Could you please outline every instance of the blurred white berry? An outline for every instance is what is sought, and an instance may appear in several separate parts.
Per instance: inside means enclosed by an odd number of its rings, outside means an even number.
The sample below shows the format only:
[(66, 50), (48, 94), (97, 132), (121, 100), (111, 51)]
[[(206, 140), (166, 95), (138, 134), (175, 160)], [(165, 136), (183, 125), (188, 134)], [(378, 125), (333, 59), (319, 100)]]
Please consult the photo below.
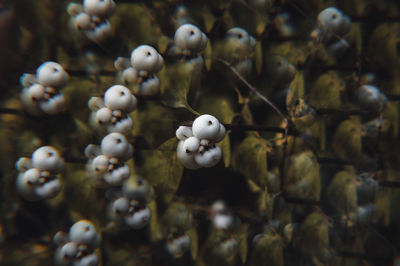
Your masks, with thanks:
[(45, 183), (37, 185), (34, 189), (35, 194), (42, 199), (47, 199), (54, 198), (59, 193), (61, 189), (61, 185), (60, 181), (56, 178), (53, 179), (45, 182)]
[(73, 266), (97, 266), (99, 263), (97, 255), (94, 253), (87, 255), (74, 261), (72, 265)]
[(90, 247), (97, 247), (99, 244), (100, 240), (100, 236), (97, 232), (93, 224), (93, 223), (88, 220), (80, 220), (71, 226), (69, 233), (69, 240), (78, 244), (82, 244), (86, 245)]
[(122, 184), (125, 180), (129, 178), (130, 174), (130, 172), (129, 167), (125, 164), (122, 165), (117, 168), (116, 168), (111, 171), (104, 174), (104, 180), (110, 185), (114, 186), (118, 186)]
[(54, 258), (56, 265), (67, 265), (73, 261), (78, 253), (78, 246), (76, 243), (72, 242), (68, 242), (63, 245), (63, 246), (58, 248), (55, 253), (55, 257)]
[(112, 0), (84, 0), (83, 5), (84, 9), (86, 13), (93, 16), (106, 17), (110, 16), (114, 11), (116, 6), (115, 2)]
[(363, 85), (358, 89), (357, 94), (357, 99), (360, 106), (367, 111), (374, 113), (380, 112), (385, 108), (387, 101), (387, 99), (385, 95), (381, 93), (379, 89), (375, 86), (371, 85)]
[(129, 201), (127, 198), (123, 197), (119, 198), (112, 203), (112, 209), (113, 215), (114, 215), (118, 216), (127, 214), (129, 210)]
[(76, 29), (81, 30), (86, 30), (90, 28), (91, 24), (91, 16), (84, 12), (82, 12), (78, 14), (73, 18), (74, 25)]
[(31, 168), (23, 173), (19, 173), (16, 181), (17, 189), (20, 195), (25, 199), (31, 201), (35, 201), (40, 199), (36, 194), (34, 191), (34, 187), (38, 184), (40, 176), (40, 172), (39, 170), (35, 168)]
[(190, 246), (190, 239), (188, 235), (184, 234), (184, 235), (177, 237), (167, 241), (165, 246), (166, 250), (170, 253), (172, 257), (177, 258), (181, 257), (185, 252), (189, 250)]
[(164, 61), (161, 55), (152, 47), (148, 45), (142, 45), (134, 49), (131, 55), (131, 63), (134, 68), (140, 71), (145, 71), (149, 73), (155, 73), (159, 71), (160, 71), (164, 64)]
[(192, 136), (193, 136), (192, 129), (191, 127), (183, 126), (179, 126), (179, 127), (176, 131), (176, 137), (180, 140), (184, 140)]
[(197, 164), (202, 167), (212, 167), (216, 165), (220, 160), (222, 156), (222, 152), (219, 146), (215, 146), (215, 147), (210, 148), (201, 153), (198, 153), (194, 155), (194, 159)]
[(131, 131), (133, 127), (133, 122), (131, 118), (132, 117), (126, 116), (125, 118), (121, 119), (119, 119), (116, 123), (112, 123), (107, 125), (107, 131), (111, 133), (112, 132), (118, 132), (124, 134), (129, 134)]
[(232, 47), (230, 48), (237, 52), (244, 55), (248, 54), (254, 51), (256, 45), (256, 41), (253, 36), (249, 35), (247, 31), (242, 28), (238, 27), (234, 27), (227, 31), (227, 37), (228, 45)]
[(115, 85), (111, 87), (105, 92), (104, 98), (104, 102), (107, 107), (112, 110), (120, 110), (126, 112), (132, 112), (136, 107), (137, 100), (136, 100), (135, 96), (131, 93), (129, 89), (124, 86), (120, 85)]
[(64, 86), (67, 82), (69, 77), (67, 73), (59, 63), (49, 61), (42, 64), (37, 70), (37, 79), (40, 84), (46, 87), (53, 87), (60, 88)]
[(102, 154), (103, 154), (110, 157), (115, 157), (124, 161), (128, 160), (132, 155), (133, 151), (133, 147), (132, 146), (128, 141), (125, 136), (120, 133), (116, 132), (109, 134), (102, 139), (101, 144), (101, 148)]
[(151, 212), (149, 208), (145, 207), (145, 208), (138, 211), (136, 211), (132, 214), (127, 215), (125, 218), (125, 223), (130, 227), (134, 229), (140, 229), (146, 226), (150, 222), (151, 216)]
[(325, 9), (320, 12), (317, 19), (318, 21), (319, 26), (325, 34), (326, 33), (340, 36), (345, 34), (349, 31), (350, 27), (350, 21), (349, 17), (345, 16), (340, 10), (335, 7), (330, 7)]
[(194, 155), (186, 152), (183, 147), (184, 143), (184, 141), (180, 140), (177, 147), (177, 157), (180, 162), (186, 168), (194, 170), (197, 169), (202, 168), (195, 162), (194, 157)]
[(122, 73), (122, 80), (124, 84), (127, 84), (136, 82), (138, 79), (138, 72), (135, 68), (131, 67), (127, 67), (129, 68), (124, 69)]
[(174, 41), (176, 45), (177, 46), (184, 51), (187, 50), (192, 53), (196, 53), (199, 52), (205, 48), (207, 43), (207, 36), (196, 26), (192, 24), (184, 24), (179, 27), (175, 32)]
[(96, 43), (101, 43), (103, 42), (112, 36), (112, 28), (110, 22), (107, 20), (103, 20), (97, 23), (94, 23), (94, 27), (90, 29), (85, 31), (87, 38)]
[(63, 166), (63, 160), (60, 156), (58, 152), (54, 147), (48, 146), (43, 146), (34, 151), (32, 155), (32, 163), (33, 167), (43, 171), (51, 171), (52, 173), (56, 173), (60, 172)]
[(63, 111), (65, 103), (65, 99), (63, 95), (64, 94), (58, 93), (60, 94), (55, 95), (44, 101), (40, 101), (39, 104), (40, 109), (45, 113), (50, 115), (54, 115), (59, 113)]
[(152, 186), (150, 185), (148, 181), (141, 177), (137, 176), (134, 176), (136, 177), (127, 180), (123, 183), (122, 190), (122, 194), (127, 198), (131, 200), (137, 200), (142, 201), (147, 203), (148, 202), (154, 198), (154, 190)]
[(200, 139), (207, 139), (212, 140), (216, 138), (218, 136), (220, 128), (220, 124), (218, 120), (218, 119), (213, 116), (205, 114), (198, 117), (193, 121), (192, 130), (194, 136)]
[(154, 75), (142, 81), (139, 86), (139, 92), (137, 92), (141, 95), (153, 96), (158, 94), (160, 90), (160, 81), (157, 76)]
[(95, 115), (96, 122), (99, 124), (106, 124), (110, 122), (112, 117), (112, 110), (107, 107), (103, 107), (103, 108), (98, 109)]

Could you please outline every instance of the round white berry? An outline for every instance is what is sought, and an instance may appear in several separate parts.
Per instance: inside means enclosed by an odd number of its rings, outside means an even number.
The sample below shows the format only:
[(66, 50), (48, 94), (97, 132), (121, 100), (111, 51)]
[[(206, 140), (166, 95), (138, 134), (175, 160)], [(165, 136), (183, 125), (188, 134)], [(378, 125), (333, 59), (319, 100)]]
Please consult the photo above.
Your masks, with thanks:
[(37, 101), (42, 100), (45, 94), (45, 87), (43, 85), (39, 84), (34, 84), (28, 88), (30, 97), (32, 101)]
[(73, 261), (78, 252), (78, 247), (76, 243), (72, 242), (68, 242), (63, 245), (63, 246), (58, 248), (55, 253), (54, 260), (56, 265), (67, 265)]
[(74, 17), (74, 24), (76, 28), (76, 29), (81, 30), (85, 30), (90, 28), (91, 24), (91, 16), (84, 12), (82, 12), (78, 14)]
[(123, 69), (122, 76), (122, 80), (124, 84), (127, 84), (136, 82), (138, 79), (138, 72), (135, 68), (131, 67), (129, 67), (124, 70)]
[(26, 112), (27, 112), (31, 115), (33, 115), (38, 116), (43, 114), (43, 112), (40, 108), (39, 106), (39, 102), (32, 98), (31, 94), (30, 87), (28, 88), (24, 88), (20, 96), (21, 101), (24, 108)]
[(110, 157), (115, 157), (122, 160), (127, 160), (131, 157), (133, 152), (133, 148), (131, 144), (127, 141), (126, 137), (120, 133), (116, 132), (113, 132), (104, 137), (102, 141), (101, 142), (101, 148), (102, 154), (103, 154)]
[(220, 128), (220, 124), (218, 120), (213, 116), (205, 114), (200, 116), (195, 119), (193, 123), (192, 128), (193, 135), (200, 139), (204, 139), (203, 138), (211, 140), (215, 139), (218, 136)]
[(136, 107), (136, 99), (132, 94), (129, 89), (124, 86), (120, 85), (114, 85), (107, 90), (104, 96), (104, 102), (107, 107), (112, 110), (118, 110), (130, 112), (131, 111)]
[(145, 202), (149, 202), (154, 195), (154, 191), (153, 189), (147, 181), (143, 178), (136, 176), (135, 177), (135, 178), (127, 180), (127, 181), (123, 183), (122, 190), (122, 194), (127, 198), (131, 200), (142, 200)]
[(122, 164), (124, 165), (117, 167), (119, 168), (114, 169), (110, 172), (107, 172), (104, 176), (104, 180), (110, 185), (114, 186), (118, 186), (122, 184), (123, 182), (124, 181), (129, 178), (130, 174), (130, 172), (129, 168), (126, 164)]
[(49, 61), (42, 64), (37, 70), (37, 79), (40, 84), (46, 87), (48, 86), (51, 87), (57, 87), (59, 88), (64, 86), (68, 80), (68, 75), (61, 65), (55, 62), (53, 62)]
[(65, 100), (64, 95), (60, 93), (60, 94), (55, 95), (48, 99), (49, 100), (41, 101), (39, 103), (40, 109), (45, 113), (50, 115), (54, 115), (59, 113), (64, 110)]
[(220, 129), (218, 134), (214, 140), (214, 142), (217, 142), (215, 143), (222, 141), (224, 138), (226, 134), (226, 130), (223, 124), (221, 122), (220, 125)]
[(61, 189), (61, 185), (60, 181), (56, 178), (42, 184), (35, 186), (34, 191), (36, 195), (42, 199), (49, 199), (55, 197), (59, 193)]
[(31, 168), (23, 173), (21, 173), (17, 176), (17, 180), (16, 185), (17, 185), (17, 189), (20, 195), (27, 200), (34, 201), (40, 199), (35, 193), (34, 191), (34, 187), (36, 186), (39, 181), (40, 176), (40, 172), (39, 170), (35, 168)]
[(198, 153), (194, 155), (194, 159), (197, 164), (202, 167), (212, 167), (216, 165), (220, 160), (222, 156), (222, 152), (219, 146), (214, 146), (216, 147), (210, 148), (201, 153)]
[(96, 43), (101, 43), (103, 42), (111, 36), (112, 36), (112, 28), (110, 23), (108, 20), (104, 20), (100, 22), (92, 29), (85, 31), (85, 33), (88, 38), (89, 39)]
[(93, 16), (106, 17), (110, 16), (113, 13), (116, 6), (115, 2), (112, 0), (84, 0), (83, 5), (85, 12)]
[(176, 137), (180, 140), (184, 140), (192, 136), (193, 136), (192, 129), (191, 127), (183, 126), (179, 126), (179, 127), (176, 131)]
[(166, 246), (165, 245), (167, 251), (175, 258), (178, 258), (182, 256), (185, 252), (189, 250), (190, 244), (190, 237), (185, 234), (183, 235), (178, 237), (171, 240), (167, 241)]
[(160, 87), (160, 81), (157, 76), (153, 75), (152, 77), (148, 78), (142, 82), (140, 84), (138, 93), (141, 95), (145, 95), (149, 96), (156, 95), (159, 93)]
[(114, 201), (112, 205), (112, 210), (113, 214), (118, 215), (123, 215), (127, 214), (130, 206), (129, 205), (129, 201), (127, 198), (123, 197), (121, 197)]
[(107, 131), (111, 133), (112, 132), (117, 132), (125, 134), (129, 134), (133, 128), (133, 123), (132, 119), (128, 116), (123, 119), (121, 119), (115, 123), (109, 124), (107, 127)]
[(97, 266), (99, 263), (97, 255), (94, 253), (87, 255), (74, 261), (72, 265), (75, 266)]
[(175, 44), (181, 49), (184, 50), (188, 50), (195, 53), (200, 51), (204, 49), (206, 47), (207, 41), (207, 36), (196, 26), (192, 24), (185, 24), (183, 25), (182, 25), (177, 29), (175, 33), (174, 40)]
[(341, 35), (345, 34), (349, 31), (350, 25), (350, 21), (348, 17), (344, 15), (343, 14), (340, 10), (335, 7), (330, 7), (325, 9), (320, 12), (317, 19), (320, 27), (324, 32)]
[(161, 55), (152, 47), (148, 45), (142, 45), (133, 50), (133, 51), (131, 55), (131, 63), (134, 68), (138, 70), (141, 70), (146, 71), (150, 73), (155, 73), (161, 70), (162, 66), (163, 68), (164, 61)]
[(85, 220), (80, 220), (71, 226), (69, 233), (69, 235), (70, 241), (74, 242), (78, 244), (82, 244), (87, 245), (92, 247), (96, 247), (99, 243), (100, 241), (100, 237), (96, 230), (94, 226), (91, 221)]
[(256, 42), (254, 38), (250, 35), (249, 35), (247, 31), (242, 28), (238, 27), (234, 27), (227, 31), (227, 37), (229, 42), (230, 40), (230, 45), (234, 45), (238, 49), (242, 49), (245, 53), (252, 52), (255, 48)]
[(385, 107), (387, 102), (387, 99), (385, 95), (381, 93), (379, 89), (376, 87), (372, 85), (362, 85), (358, 90), (357, 99), (361, 107), (366, 110), (373, 113), (382, 111)]
[(107, 156), (103, 155), (99, 155), (94, 158), (91, 164), (91, 168), (94, 174), (102, 174), (106, 172), (109, 164), (109, 159)]
[(195, 154), (197, 152), (200, 145), (200, 140), (196, 137), (193, 136), (186, 139), (183, 144), (183, 149), (186, 153), (191, 154)]
[(140, 210), (133, 213), (133, 214), (125, 216), (125, 223), (130, 227), (134, 229), (140, 229), (146, 226), (150, 221), (151, 217), (151, 213), (150, 209), (146, 207), (146, 208)]
[(15, 168), (19, 171), (23, 173), (24, 172), (32, 168), (32, 160), (30, 158), (26, 157), (22, 157), (18, 159), (18, 160), (15, 164)]
[(184, 141), (180, 140), (177, 147), (177, 157), (178, 159), (182, 164), (185, 168), (191, 169), (193, 170), (201, 168), (201, 166), (200, 166), (195, 162), (193, 154), (190, 154), (188, 153), (183, 149)]
[(105, 107), (98, 109), (95, 115), (96, 122), (99, 124), (105, 124), (110, 122), (112, 117), (112, 110), (106, 107)]
[(60, 172), (63, 166), (63, 160), (60, 156), (58, 152), (54, 147), (48, 146), (43, 146), (34, 151), (32, 155), (32, 163), (33, 167), (43, 171), (52, 171), (50, 172), (56, 173)]
[(228, 214), (216, 214), (213, 218), (213, 224), (215, 228), (222, 230), (226, 230), (230, 229), (233, 225), (234, 221), (234, 217), (232, 215)]

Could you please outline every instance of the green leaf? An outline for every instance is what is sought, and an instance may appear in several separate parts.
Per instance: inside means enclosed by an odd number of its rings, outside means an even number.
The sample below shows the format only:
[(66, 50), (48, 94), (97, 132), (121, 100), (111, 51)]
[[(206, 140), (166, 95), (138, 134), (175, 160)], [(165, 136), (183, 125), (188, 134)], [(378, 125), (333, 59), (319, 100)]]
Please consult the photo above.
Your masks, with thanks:
[(229, 135), (230, 133), (229, 131), (225, 136), (225, 138), (219, 143), (218, 144), (219, 147), (220, 145), (221, 151), (222, 149), (224, 164), (227, 169), (230, 165), (231, 161), (231, 148)]
[(239, 249), (239, 253), (242, 263), (245, 264), (247, 259), (248, 246), (247, 245), (248, 225), (244, 224), (241, 229), (237, 237), (238, 241)]
[(157, 209), (157, 205), (155, 201), (154, 200), (147, 204), (147, 207), (151, 210), (152, 216), (151, 214), (150, 229), (150, 238), (152, 242), (157, 242), (161, 240), (163, 236), (162, 233), (160, 225), (158, 220)]
[(140, 170), (142, 176), (144, 176), (149, 183), (155, 188), (157, 195), (160, 195), (162, 201), (166, 203), (170, 202), (178, 189), (183, 172), (183, 166), (178, 160), (176, 154), (176, 149), (178, 140), (174, 137), (165, 142), (155, 150), (151, 152), (145, 152), (144, 157), (146, 160), (143, 166)]
[(267, 141), (255, 135), (250, 135), (244, 139), (234, 151), (232, 158), (232, 165), (234, 170), (238, 171), (242, 174), (247, 178), (250, 179), (260, 187), (265, 187), (267, 183), (268, 176), (267, 167), (267, 154), (271, 149)]
[(198, 255), (198, 247), (199, 249), (198, 236), (197, 231), (195, 228), (191, 228), (185, 233), (189, 236), (190, 240), (190, 247), (191, 253), (193, 260), (197, 260), (196, 259)]
[(198, 115), (198, 113), (192, 109), (189, 105), (187, 101), (187, 96), (192, 86), (195, 82), (195, 76), (200, 75), (200, 72), (196, 71), (190, 63), (182, 60), (174, 64), (165, 66), (164, 70), (160, 72), (159, 76), (161, 83), (162, 88), (160, 89), (163, 91), (162, 98), (163, 101), (167, 106), (175, 108), (185, 108), (194, 114)]

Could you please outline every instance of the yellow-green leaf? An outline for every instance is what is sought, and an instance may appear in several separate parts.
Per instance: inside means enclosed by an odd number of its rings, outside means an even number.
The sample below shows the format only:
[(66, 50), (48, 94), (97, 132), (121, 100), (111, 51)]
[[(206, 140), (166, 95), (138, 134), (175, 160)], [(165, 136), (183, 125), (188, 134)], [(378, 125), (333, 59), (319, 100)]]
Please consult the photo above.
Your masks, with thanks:
[(143, 166), (140, 170), (142, 176), (144, 176), (149, 183), (155, 188), (157, 195), (160, 195), (162, 201), (167, 203), (171, 201), (177, 189), (178, 189), (183, 172), (183, 166), (178, 160), (176, 154), (176, 149), (178, 140), (174, 137), (165, 142), (155, 150), (150, 152), (144, 152), (146, 160)]

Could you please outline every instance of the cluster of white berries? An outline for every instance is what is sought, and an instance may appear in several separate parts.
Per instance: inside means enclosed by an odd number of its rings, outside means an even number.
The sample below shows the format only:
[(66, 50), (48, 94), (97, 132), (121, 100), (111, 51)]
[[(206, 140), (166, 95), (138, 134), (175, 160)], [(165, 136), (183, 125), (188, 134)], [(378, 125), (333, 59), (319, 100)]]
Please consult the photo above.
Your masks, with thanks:
[(91, 144), (86, 147), (85, 151), (85, 155), (89, 158), (88, 167), (89, 172), (97, 179), (103, 180), (108, 184), (114, 186), (122, 185), (123, 181), (129, 178), (130, 174), (130, 170), (125, 162), (131, 158), (133, 153), (133, 146), (128, 141), (125, 136), (117, 132), (106, 135), (102, 140), (100, 146)]
[(140, 45), (132, 51), (130, 59), (122, 57), (117, 58), (117, 59), (114, 63), (115, 68), (120, 72), (121, 81), (126, 84), (137, 86), (137, 94), (142, 95), (155, 95), (159, 93), (160, 87), (160, 81), (155, 74), (160, 71), (164, 64), (164, 60), (162, 56), (158, 53), (156, 49), (151, 46), (147, 45)]
[(205, 33), (204, 33), (196, 26), (192, 24), (182, 24), (176, 31), (174, 37), (174, 44), (167, 52), (170, 56), (179, 57), (183, 57), (190, 63), (194, 66), (196, 70), (202, 70), (204, 63), (204, 59), (199, 53), (204, 50), (207, 44), (208, 39)]
[(154, 190), (144, 178), (136, 177), (128, 180), (122, 185), (122, 194), (119, 198), (112, 202), (110, 210), (110, 215), (113, 220), (118, 226), (118, 228), (125, 226), (135, 229), (140, 229), (144, 227), (149, 224), (151, 217), (151, 210), (146, 206), (154, 197)]
[(24, 87), (21, 96), (21, 100), (24, 107), (31, 115), (36, 115), (49, 114), (51, 115), (60, 113), (64, 107), (64, 96), (59, 92), (66, 84), (69, 78), (67, 73), (59, 63), (49, 61), (44, 63), (38, 67), (36, 75), (32, 74), (24, 74), (21, 78), (21, 83)]
[(116, 5), (113, 0), (83, 0), (83, 7), (81, 4), (73, 3), (69, 4), (67, 8), (67, 12), (71, 15), (70, 25), (74, 33), (82, 34), (91, 40), (97, 43), (101, 43), (112, 35), (112, 30), (111, 25), (107, 18), (112, 15), (115, 9)]
[(133, 129), (133, 122), (131, 118), (128, 114), (136, 109), (137, 101), (136, 97), (131, 93), (129, 89), (121, 85), (114, 85), (106, 91), (103, 99), (98, 97), (92, 97), (89, 101), (88, 105), (92, 112), (90, 120), (90, 124), (95, 128), (100, 130), (105, 129), (108, 133), (115, 132), (128, 134)]
[(31, 158), (26, 157), (22, 157), (17, 161), (16, 166), (20, 173), (17, 177), (17, 190), (24, 199), (31, 201), (35, 201), (43, 199), (47, 199), (55, 197), (61, 189), (61, 185), (57, 175), (62, 170), (63, 164), (63, 160), (56, 149), (50, 146), (43, 146), (34, 151)]
[(343, 12), (335, 7), (328, 7), (320, 12), (317, 19), (318, 23), (317, 29), (316, 29), (311, 33), (311, 37), (317, 41), (326, 44), (328, 50), (335, 55), (339, 55), (344, 53), (349, 45), (343, 36), (349, 32), (351, 24), (350, 18), (342, 13)]
[(222, 156), (222, 151), (215, 143), (222, 141), (225, 136), (226, 130), (224, 126), (213, 116), (205, 114), (207, 115), (202, 115), (195, 119), (191, 127), (185, 126), (181, 126), (177, 129), (176, 134), (177, 138), (180, 140), (177, 147), (177, 158), (187, 169), (198, 169), (202, 167), (213, 167), (219, 162)]
[(215, 229), (224, 230), (230, 230), (234, 227), (235, 223), (235, 218), (230, 210), (224, 201), (220, 200), (216, 200), (212, 205), (210, 211), (211, 215), (210, 215), (213, 226)]
[(248, 33), (245, 29), (238, 27), (234, 27), (227, 31), (223, 48), (226, 54), (224, 57), (227, 58), (233, 63), (236, 70), (243, 75), (249, 74), (252, 70), (253, 61), (251, 57), (255, 50), (256, 46), (256, 42), (255, 38)]
[(69, 234), (59, 231), (54, 237), (54, 241), (58, 247), (55, 253), (54, 261), (56, 265), (71, 266), (94, 266), (99, 264), (98, 256), (95, 253), (95, 249), (99, 246), (101, 239), (100, 235), (97, 232), (94, 225), (88, 220), (80, 220), (70, 227)]

